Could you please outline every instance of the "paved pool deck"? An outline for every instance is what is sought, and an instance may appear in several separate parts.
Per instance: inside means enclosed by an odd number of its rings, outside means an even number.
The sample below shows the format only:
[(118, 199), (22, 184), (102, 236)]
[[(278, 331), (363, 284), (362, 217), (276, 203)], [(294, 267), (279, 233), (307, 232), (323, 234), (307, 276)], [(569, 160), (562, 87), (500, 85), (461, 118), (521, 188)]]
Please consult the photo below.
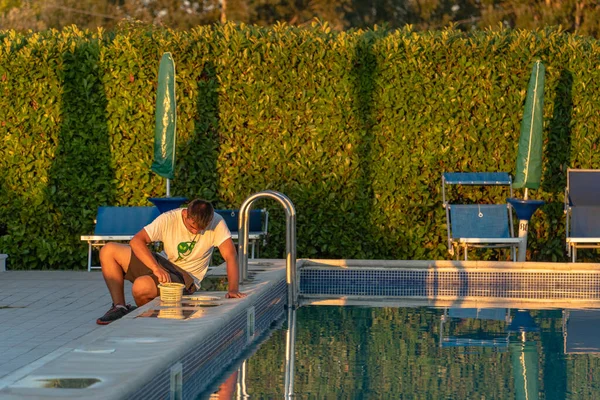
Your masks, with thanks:
[[(68, 344), (72, 345), (87, 334), (106, 327), (96, 324), (96, 319), (105, 313), (111, 306), (112, 302), (100, 271), (85, 272), (71, 271), (9, 271), (0, 273), (0, 355), (0, 389), (35, 367), (35, 362)], [(134, 304), (131, 294), (131, 284), (126, 281), (125, 292), (127, 301)]]
[[(8, 271), (0, 273), (0, 358), (0, 398), (7, 394), (9, 398), (21, 398), (16, 391), (9, 389), (29, 375), (42, 371), (52, 364), (60, 368), (59, 359), (65, 354), (79, 348), (83, 349), (91, 343), (106, 335), (124, 332), (135, 334), (137, 326), (143, 326), (142, 332), (148, 335), (148, 325), (169, 325), (182, 322), (167, 319), (159, 321), (155, 318), (135, 318), (141, 314), (157, 308), (160, 302), (158, 298), (110, 325), (102, 326), (96, 324), (96, 319), (105, 313), (110, 307), (112, 303), (100, 271)], [(249, 294), (247, 299), (224, 299), (225, 292), (197, 292), (196, 295), (214, 296), (221, 298), (221, 303), (231, 305), (218, 308), (225, 313), (260, 292), (261, 281), (241, 285), (241, 290)], [(285, 260), (259, 260), (267, 263), (283, 277), (285, 270)], [(125, 290), (127, 302), (134, 304), (131, 294), (131, 284), (126, 281)], [(208, 274), (217, 275), (224, 275), (224, 266), (212, 270)], [(248, 267), (252, 273), (252, 262)]]

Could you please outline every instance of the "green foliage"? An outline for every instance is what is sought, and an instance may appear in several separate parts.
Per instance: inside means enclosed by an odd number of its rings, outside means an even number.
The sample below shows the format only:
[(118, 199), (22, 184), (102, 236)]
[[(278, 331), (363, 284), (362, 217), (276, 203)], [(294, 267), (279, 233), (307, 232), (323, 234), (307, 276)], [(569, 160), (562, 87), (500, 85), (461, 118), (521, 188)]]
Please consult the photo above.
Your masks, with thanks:
[(600, 33), (600, 9), (596, 1), (582, 0), (538, 0), (534, 1), (512, 0), (410, 0), (195, 0), (0, 0), (0, 29), (33, 30), (58, 29), (75, 24), (81, 29), (96, 29), (100, 27), (111, 30), (123, 20), (138, 21), (179, 30), (187, 30), (199, 25), (232, 22), (267, 26), (282, 22), (304, 27), (315, 20), (325, 21), (335, 30), (373, 27), (377, 25), (396, 29), (408, 26), (420, 31), (453, 27), (469, 32), (473, 30), (506, 27), (531, 30), (551, 26), (559, 27), (570, 33), (598, 38)]
[[(544, 170), (541, 188), (530, 195), (547, 203), (531, 220), (529, 246), (531, 260), (565, 261), (562, 206), (566, 167), (598, 168), (600, 70), (597, 66), (599, 42), (553, 30), (527, 31), (501, 30), (468, 34), (454, 30), (425, 32), (376, 30), (335, 33), (325, 24), (301, 29), (279, 24), (271, 28), (227, 24), (182, 32), (130, 23), (112, 33), (81, 31), (73, 27), (60, 31), (20, 34), (8, 30), (0, 33), (0, 120), (3, 145), (0, 149), (0, 220), (8, 225), (8, 235), (0, 238), (0, 250), (10, 255), (9, 266), (14, 269), (81, 268), (86, 264), (86, 246), (78, 236), (91, 233), (97, 207), (101, 205), (148, 205), (147, 197), (164, 197), (164, 180), (151, 172), (155, 90), (159, 57), (167, 50), (173, 53), (177, 69), (178, 122), (177, 165), (173, 195), (208, 198), (219, 208), (238, 208), (248, 195), (266, 188), (286, 193), (297, 207), (298, 257), (393, 259), (446, 259), (444, 212), (441, 206), (441, 174), (445, 171), (514, 171), (524, 101), (532, 62), (540, 58), (546, 66), (544, 122)], [(270, 212), (270, 242), (261, 252), (262, 257), (281, 257), (285, 247), (285, 220), (280, 205), (264, 201)]]

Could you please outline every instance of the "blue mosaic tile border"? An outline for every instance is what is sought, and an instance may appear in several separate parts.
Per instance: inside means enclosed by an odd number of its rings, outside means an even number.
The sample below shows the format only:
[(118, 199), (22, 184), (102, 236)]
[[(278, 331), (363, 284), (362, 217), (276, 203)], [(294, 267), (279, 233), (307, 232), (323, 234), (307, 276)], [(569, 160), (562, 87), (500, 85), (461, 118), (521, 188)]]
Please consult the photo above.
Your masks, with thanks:
[(274, 322), (280, 318), (287, 304), (287, 285), (284, 279), (272, 289), (272, 292), (263, 294), (257, 301), (255, 305), (256, 319), (255, 326), (257, 336), (268, 330)]
[(300, 284), (300, 294), (323, 295), (342, 295), (404, 297), (438, 297), (442, 296), (463, 297), (479, 297), (538, 299), (600, 299), (600, 273), (590, 272), (554, 271), (540, 272), (503, 271), (410, 270), (396, 269), (381, 270), (371, 269), (328, 269), (307, 267), (299, 270)]
[[(249, 344), (247, 338), (247, 311), (245, 309), (236, 315), (222, 330), (210, 337), (204, 338), (181, 359), (183, 374), (183, 399), (194, 399), (210, 385), (212, 381), (222, 373), (244, 350)], [(287, 299), (287, 287), (284, 279), (269, 290), (262, 294), (254, 303), (255, 311), (255, 339), (263, 333), (270, 327), (272, 323), (280, 318), (284, 312)], [(171, 364), (165, 370), (149, 381), (147, 386), (141, 388), (129, 398), (134, 399), (168, 399), (170, 395), (170, 372)]]
[(242, 350), (246, 344), (246, 310), (240, 313), (217, 334), (211, 338), (207, 338), (201, 343), (194, 348), (181, 361), (183, 365), (183, 399), (194, 398), (211, 382), (215, 375), (215, 369), (228, 364), (234, 359), (236, 354)]

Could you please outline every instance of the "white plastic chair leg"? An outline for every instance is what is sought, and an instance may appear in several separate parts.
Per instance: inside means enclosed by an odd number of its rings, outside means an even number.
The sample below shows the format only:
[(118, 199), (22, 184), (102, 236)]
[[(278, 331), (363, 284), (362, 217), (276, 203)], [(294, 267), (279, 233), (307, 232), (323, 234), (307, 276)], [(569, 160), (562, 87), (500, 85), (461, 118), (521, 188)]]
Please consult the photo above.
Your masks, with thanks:
[(91, 241), (88, 241), (89, 248), (88, 249), (88, 265), (87, 263), (88, 272), (92, 271), (91, 270), (92, 256), (92, 245)]

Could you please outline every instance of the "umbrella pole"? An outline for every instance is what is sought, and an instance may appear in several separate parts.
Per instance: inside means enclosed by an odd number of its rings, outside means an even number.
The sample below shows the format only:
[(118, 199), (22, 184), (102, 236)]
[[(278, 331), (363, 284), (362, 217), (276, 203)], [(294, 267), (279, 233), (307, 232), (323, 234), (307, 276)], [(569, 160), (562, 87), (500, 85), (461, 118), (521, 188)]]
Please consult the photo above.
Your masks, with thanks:
[(527, 189), (525, 189), (525, 199), (508, 198), (507, 200), (515, 211), (518, 219), (519, 219), (518, 236), (520, 240), (517, 253), (517, 261), (522, 262), (526, 261), (526, 253), (528, 233), (528, 228), (529, 222), (533, 214), (545, 201), (539, 200), (531, 200), (527, 199)]
[(166, 183), (166, 197), (170, 197), (170, 179), (167, 178)]
[(521, 219), (519, 222), (519, 236), (520, 241), (518, 246), (517, 257), (517, 262), (522, 262), (526, 261), (527, 237), (528, 239), (528, 228), (529, 220), (525, 219)]
[[(518, 233), (521, 240), (518, 247), (517, 257), (517, 261), (522, 262), (526, 261), (526, 253), (528, 234), (528, 229), (529, 219), (519, 219), (519, 231)], [(528, 200), (528, 188), (525, 188), (524, 193), (524, 200)]]

